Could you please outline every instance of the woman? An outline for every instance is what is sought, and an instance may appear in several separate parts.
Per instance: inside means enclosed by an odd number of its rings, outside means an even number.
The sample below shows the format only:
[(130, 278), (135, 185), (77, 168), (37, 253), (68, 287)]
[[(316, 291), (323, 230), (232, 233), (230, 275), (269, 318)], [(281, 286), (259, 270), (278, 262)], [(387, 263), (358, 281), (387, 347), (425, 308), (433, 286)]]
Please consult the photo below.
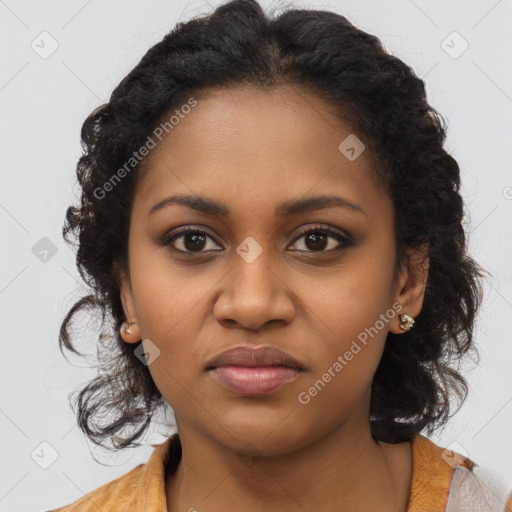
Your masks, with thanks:
[(97, 444), (109, 439), (117, 449), (133, 445), (143, 436), (156, 412), (171, 406), (178, 431), (155, 449), (149, 461), (58, 511), (264, 511), (345, 510), (414, 511), (475, 510), (475, 500), (485, 500), (492, 510), (511, 510), (504, 491), (478, 477), (475, 461), (424, 438), (447, 421), (453, 394), (463, 401), (467, 393), (466, 379), (448, 363), (474, 350), (473, 332), (485, 271), (467, 254), (459, 166), (443, 147), (446, 129), (443, 119), (426, 101), (425, 85), (403, 61), (387, 53), (377, 38), (354, 27), (344, 16), (325, 11), (291, 9), (269, 19), (255, 0), (233, 0), (209, 15), (180, 24), (147, 53), (115, 89), (109, 101), (90, 114), (82, 129), (84, 151), (76, 169), (82, 190), (81, 205), (68, 208), (64, 236), (78, 239), (77, 266), (92, 292), (73, 306), (62, 324), (60, 346), (76, 352), (69, 327), (77, 312), (95, 307), (103, 313), (101, 374), (81, 391), (77, 401), (79, 426)]

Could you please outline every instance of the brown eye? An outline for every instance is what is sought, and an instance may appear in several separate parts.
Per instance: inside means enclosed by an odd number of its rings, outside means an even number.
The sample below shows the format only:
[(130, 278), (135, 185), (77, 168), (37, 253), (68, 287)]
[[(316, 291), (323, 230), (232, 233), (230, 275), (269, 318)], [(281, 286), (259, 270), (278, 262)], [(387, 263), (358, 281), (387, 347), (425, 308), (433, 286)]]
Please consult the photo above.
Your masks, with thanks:
[(187, 250), (194, 251), (199, 250), (199, 251), (203, 249), (207, 238), (199, 233), (189, 233), (191, 234), (186, 234), (182, 236), (184, 245)]
[[(348, 236), (329, 228), (321, 227), (313, 227), (302, 233), (295, 241), (295, 243), (302, 238), (304, 238), (304, 246), (306, 247), (305, 252), (329, 252), (343, 249), (349, 246), (353, 245), (352, 241)], [(332, 244), (329, 248), (329, 239), (334, 240), (338, 243)]]
[[(198, 253), (206, 252), (204, 250), (208, 240), (214, 240), (208, 234), (203, 231), (187, 226), (179, 231), (178, 232), (174, 231), (164, 236), (164, 238), (160, 241), (161, 245), (166, 246), (170, 245), (178, 252)], [(176, 242), (179, 241), (180, 248), (175, 246)]]

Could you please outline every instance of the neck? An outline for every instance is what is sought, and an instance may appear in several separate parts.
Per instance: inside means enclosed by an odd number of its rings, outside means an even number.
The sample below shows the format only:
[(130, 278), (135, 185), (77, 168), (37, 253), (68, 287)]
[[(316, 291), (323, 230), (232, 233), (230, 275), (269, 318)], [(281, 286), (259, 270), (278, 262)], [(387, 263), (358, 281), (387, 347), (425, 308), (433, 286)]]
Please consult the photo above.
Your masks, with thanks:
[[(189, 425), (178, 422), (182, 451), (182, 458), (175, 473), (166, 481), (166, 490), (168, 511), (196, 509), (205, 512), (216, 510), (243, 510), (247, 512), (266, 510), (277, 510), (284, 512), (311, 510), (327, 510), (348, 511), (369, 509), (399, 512), (405, 511), (410, 487), (410, 473), (411, 469), (410, 444), (390, 445), (375, 441), (371, 436), (368, 423), (366, 429), (350, 429), (348, 424), (315, 441), (284, 454), (250, 458), (192, 429)], [(242, 451), (249, 452), (248, 443)]]

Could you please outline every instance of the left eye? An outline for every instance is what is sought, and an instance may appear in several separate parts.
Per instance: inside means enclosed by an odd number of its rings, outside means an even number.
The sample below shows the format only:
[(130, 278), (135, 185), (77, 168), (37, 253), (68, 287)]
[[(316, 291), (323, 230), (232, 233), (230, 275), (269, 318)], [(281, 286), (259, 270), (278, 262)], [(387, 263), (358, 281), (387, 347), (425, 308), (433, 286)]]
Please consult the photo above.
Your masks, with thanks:
[[(353, 244), (350, 237), (340, 232), (324, 227), (313, 227), (302, 233), (295, 239), (293, 244), (304, 238), (307, 250), (297, 249), (301, 252), (323, 252), (338, 251)], [(177, 252), (190, 253), (195, 253), (208, 252), (204, 250), (207, 238), (214, 242), (212, 237), (204, 231), (187, 226), (179, 231), (172, 232), (165, 235), (160, 242), (162, 246), (172, 246)], [(337, 241), (333, 246), (329, 247), (329, 239)], [(181, 242), (181, 248), (176, 246), (177, 241)]]
[[(328, 228), (317, 227), (311, 228), (298, 236), (295, 240), (295, 242), (305, 237), (304, 243), (309, 245), (315, 249), (320, 249), (318, 250), (310, 250), (305, 252), (329, 252), (334, 250), (337, 251), (341, 250), (346, 247), (351, 245), (351, 241), (349, 237), (337, 231)], [(325, 248), (323, 243), (329, 240), (329, 239), (334, 240), (339, 243), (334, 245), (334, 247)]]

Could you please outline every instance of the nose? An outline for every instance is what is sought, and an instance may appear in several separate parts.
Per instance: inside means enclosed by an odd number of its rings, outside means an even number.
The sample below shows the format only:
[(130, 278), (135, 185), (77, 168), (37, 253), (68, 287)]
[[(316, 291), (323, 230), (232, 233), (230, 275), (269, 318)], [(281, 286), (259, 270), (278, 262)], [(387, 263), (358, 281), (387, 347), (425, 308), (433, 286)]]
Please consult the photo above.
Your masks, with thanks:
[(271, 267), (271, 258), (266, 256), (271, 250), (264, 250), (254, 261), (248, 262), (237, 254), (234, 258), (234, 262), (232, 268), (221, 282), (222, 286), (214, 307), (214, 317), (220, 323), (229, 328), (237, 327), (252, 330), (261, 330), (265, 325), (277, 322), (287, 324), (292, 322), (295, 312), (293, 297), (294, 293), (291, 284), (286, 282), (283, 275)]

